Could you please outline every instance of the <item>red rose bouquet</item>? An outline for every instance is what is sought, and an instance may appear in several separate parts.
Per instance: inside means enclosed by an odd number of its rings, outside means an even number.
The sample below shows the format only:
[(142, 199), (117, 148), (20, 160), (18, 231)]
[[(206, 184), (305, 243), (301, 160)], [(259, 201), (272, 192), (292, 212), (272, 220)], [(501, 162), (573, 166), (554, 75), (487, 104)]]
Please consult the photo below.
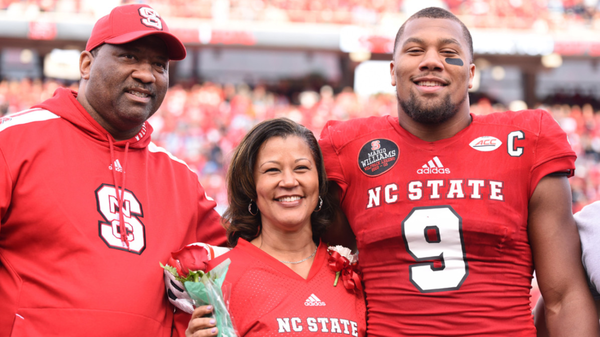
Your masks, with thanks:
[[(206, 272), (208, 261), (214, 253), (211, 246), (204, 247), (208, 245), (197, 243), (188, 245), (175, 252), (172, 252), (167, 265), (160, 264), (165, 271), (169, 300), (176, 306), (186, 312), (191, 313), (194, 307), (205, 305), (212, 305), (220, 336), (233, 337), (237, 336), (228, 310), (229, 292), (229, 285), (224, 282), (230, 261), (228, 258), (210, 271)], [(185, 291), (178, 285), (180, 281)]]

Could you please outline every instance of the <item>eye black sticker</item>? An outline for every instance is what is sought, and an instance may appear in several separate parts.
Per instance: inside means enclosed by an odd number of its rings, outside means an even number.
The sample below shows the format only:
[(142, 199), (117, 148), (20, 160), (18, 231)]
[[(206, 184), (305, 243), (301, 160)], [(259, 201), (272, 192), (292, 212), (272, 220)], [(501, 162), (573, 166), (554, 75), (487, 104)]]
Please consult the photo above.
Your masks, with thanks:
[(459, 58), (447, 58), (445, 59), (446, 63), (453, 65), (462, 66), (464, 65), (463, 61)]
[(373, 177), (378, 176), (390, 170), (396, 164), (399, 154), (399, 149), (396, 143), (387, 139), (374, 139), (364, 144), (359, 153), (358, 158), (358, 165), (360, 169), (365, 175)]

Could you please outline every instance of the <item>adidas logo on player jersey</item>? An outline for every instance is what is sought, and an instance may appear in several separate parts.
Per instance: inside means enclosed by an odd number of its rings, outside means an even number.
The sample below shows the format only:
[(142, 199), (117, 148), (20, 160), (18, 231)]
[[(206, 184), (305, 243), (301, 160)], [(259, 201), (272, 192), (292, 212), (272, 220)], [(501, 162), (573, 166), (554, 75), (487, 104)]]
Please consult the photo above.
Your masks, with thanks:
[(323, 303), (316, 295), (312, 294), (311, 294), (304, 304), (306, 306), (324, 306), (326, 305), (324, 301)]
[(118, 159), (116, 159), (114, 163), (115, 164), (111, 165), (109, 165), (109, 169), (112, 170), (113, 170), (113, 165), (114, 165), (116, 171), (118, 172), (122, 172), (123, 170), (121, 165)]
[(418, 169), (417, 172), (419, 174), (450, 174), (450, 170), (449, 168), (445, 168), (437, 156), (436, 155), (433, 159), (428, 161), (427, 164), (423, 165), (422, 168)]

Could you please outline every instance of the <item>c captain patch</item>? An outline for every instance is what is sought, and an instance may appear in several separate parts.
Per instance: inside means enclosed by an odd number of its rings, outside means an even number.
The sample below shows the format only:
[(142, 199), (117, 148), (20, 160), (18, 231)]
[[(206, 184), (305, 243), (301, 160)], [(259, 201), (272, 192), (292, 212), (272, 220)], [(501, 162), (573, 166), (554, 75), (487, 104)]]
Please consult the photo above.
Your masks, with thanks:
[(368, 176), (374, 177), (383, 174), (392, 168), (395, 164), (399, 155), (399, 148), (393, 141), (386, 139), (375, 139), (364, 144), (359, 153), (358, 158), (358, 165), (361, 171)]

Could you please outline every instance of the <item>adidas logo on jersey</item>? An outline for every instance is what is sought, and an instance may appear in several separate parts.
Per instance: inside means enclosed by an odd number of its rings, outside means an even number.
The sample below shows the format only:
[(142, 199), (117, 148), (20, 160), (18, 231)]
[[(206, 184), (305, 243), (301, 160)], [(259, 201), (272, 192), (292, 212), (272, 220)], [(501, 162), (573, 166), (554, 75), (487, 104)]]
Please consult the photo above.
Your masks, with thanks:
[(437, 156), (436, 155), (433, 159), (428, 161), (427, 164), (423, 165), (422, 168), (418, 169), (417, 172), (419, 174), (450, 174), (450, 170), (449, 168), (445, 168)]
[(112, 170), (113, 170), (113, 166), (114, 165), (114, 169), (118, 172), (122, 172), (123, 170), (123, 169), (118, 159), (116, 159), (114, 163), (114, 164), (110, 165), (109, 164), (109, 169)]
[(318, 297), (313, 294), (311, 294), (304, 304), (306, 306), (324, 306), (326, 305), (324, 301), (323, 303)]

